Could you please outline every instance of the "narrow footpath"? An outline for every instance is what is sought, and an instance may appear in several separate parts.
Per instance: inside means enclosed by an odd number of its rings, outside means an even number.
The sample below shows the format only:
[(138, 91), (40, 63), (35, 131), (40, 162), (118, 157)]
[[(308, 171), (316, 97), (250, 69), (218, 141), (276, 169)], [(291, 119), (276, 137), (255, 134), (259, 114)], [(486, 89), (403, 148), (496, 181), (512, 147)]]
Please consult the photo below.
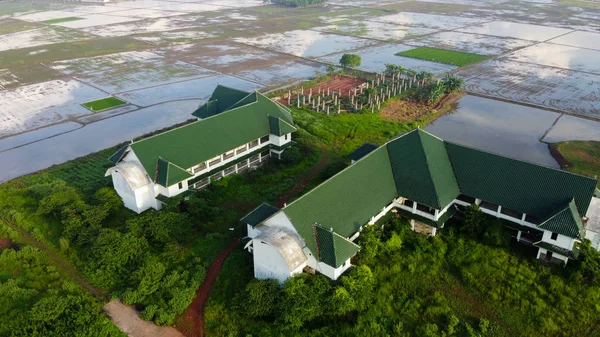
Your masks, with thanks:
[(203, 312), (211, 289), (226, 259), (236, 246), (239, 241), (238, 238), (234, 238), (225, 249), (222, 250), (213, 261), (210, 266), (203, 282), (196, 292), (196, 295), (192, 303), (179, 319), (176, 325), (177, 329), (187, 337), (204, 337), (204, 323)]

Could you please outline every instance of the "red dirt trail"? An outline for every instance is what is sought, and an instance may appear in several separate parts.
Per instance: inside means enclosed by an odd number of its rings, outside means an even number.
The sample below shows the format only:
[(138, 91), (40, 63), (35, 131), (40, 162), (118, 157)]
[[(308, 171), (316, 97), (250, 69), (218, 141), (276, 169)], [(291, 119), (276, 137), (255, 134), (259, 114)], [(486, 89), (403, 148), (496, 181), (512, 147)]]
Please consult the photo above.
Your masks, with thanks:
[(180, 316), (176, 325), (177, 329), (187, 337), (204, 337), (204, 323), (203, 312), (211, 289), (226, 259), (236, 246), (239, 240), (238, 238), (234, 238), (225, 249), (222, 250), (213, 261), (210, 266), (203, 282), (196, 292), (196, 295), (193, 301), (186, 311)]

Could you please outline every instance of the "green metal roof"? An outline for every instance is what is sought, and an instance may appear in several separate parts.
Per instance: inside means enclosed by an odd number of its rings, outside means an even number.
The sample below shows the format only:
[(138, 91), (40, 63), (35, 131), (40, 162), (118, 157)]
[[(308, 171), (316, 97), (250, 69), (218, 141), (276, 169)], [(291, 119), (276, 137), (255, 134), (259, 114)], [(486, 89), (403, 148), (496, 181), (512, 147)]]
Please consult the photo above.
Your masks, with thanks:
[(263, 203), (249, 213), (241, 219), (242, 222), (247, 224), (253, 227), (259, 224), (271, 216), (279, 211), (280, 209), (267, 203)]
[(348, 237), (352, 235), (374, 215), (379, 212), (397, 196), (386, 148), (381, 147), (353, 165), (345, 169), (300, 198), (291, 203), (283, 210), (305, 242), (307, 246), (313, 253), (317, 252), (315, 237), (313, 231), (313, 224), (319, 224), (334, 231), (343, 237)]
[(540, 241), (533, 244), (533, 245), (550, 251), (572, 259), (576, 259), (579, 255), (579, 249), (575, 246), (572, 251), (552, 244), (544, 241)]
[[(290, 113), (268, 98), (259, 93), (254, 93), (255, 101), (243, 106), (237, 107), (208, 118), (133, 143), (131, 147), (149, 175), (154, 176), (157, 161), (160, 157), (184, 170), (254, 140), (269, 134), (270, 130), (268, 115), (279, 118), (289, 123), (293, 123)], [(178, 182), (170, 177), (168, 183), (174, 183)]]
[(154, 182), (166, 187), (186, 179), (192, 177), (193, 175), (177, 166), (159, 157), (157, 161), (156, 169), (155, 174), (155, 180)]
[(581, 218), (579, 214), (574, 200), (571, 201), (563, 207), (559, 208), (538, 226), (540, 228), (573, 238), (583, 239), (585, 236), (585, 232)]
[(126, 153), (127, 148), (128, 150), (129, 144), (126, 145), (122, 147), (107, 159), (115, 164), (117, 164), (123, 158)]
[(201, 118), (207, 118), (225, 111), (244, 98), (251, 94), (250, 93), (240, 90), (220, 85), (218, 85), (213, 92), (211, 96), (206, 103), (199, 107), (192, 115)]
[(319, 261), (323, 262), (336, 268), (340, 267), (344, 262), (352, 257), (359, 251), (360, 247), (349, 240), (341, 236), (333, 231), (317, 224), (316, 223), (313, 227)]
[(502, 156), (452, 143), (446, 142), (446, 148), (462, 194), (481, 199), (520, 212), (526, 213), (542, 219), (547, 217), (558, 209), (563, 209), (565, 204), (574, 199), (580, 215), (586, 213), (597, 183), (595, 179)]
[(420, 129), (415, 129), (391, 141), (387, 145), (388, 151), (398, 195), (439, 210), (444, 208), (456, 198), (460, 193), (444, 144), (442, 140)]
[(269, 116), (270, 135), (271, 134), (273, 134), (278, 136), (282, 136), (296, 131), (297, 129), (296, 128), (280, 118), (273, 116)]
[(365, 143), (362, 145), (347, 156), (348, 159), (356, 161), (360, 160), (360, 159), (373, 151), (379, 147), (380, 146), (375, 144), (369, 143)]

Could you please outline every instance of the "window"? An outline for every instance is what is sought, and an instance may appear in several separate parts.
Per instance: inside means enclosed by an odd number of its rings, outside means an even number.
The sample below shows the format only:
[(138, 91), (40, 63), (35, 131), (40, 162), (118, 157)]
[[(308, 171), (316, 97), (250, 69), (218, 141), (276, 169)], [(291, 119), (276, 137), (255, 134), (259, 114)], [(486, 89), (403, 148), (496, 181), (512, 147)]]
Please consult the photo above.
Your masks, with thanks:
[(197, 165), (194, 167), (193, 167), (192, 171), (195, 175), (198, 171), (199, 172), (205, 169), (206, 167), (206, 163), (202, 163), (198, 165)]
[(234, 152), (233, 150), (231, 151), (226, 152), (223, 156), (223, 160), (226, 160), (234, 156)]
[(286, 134), (285, 136), (285, 140), (288, 140), (289, 138), (289, 134)]
[(259, 144), (259, 140), (255, 140), (249, 143), (249, 148), (253, 148), (257, 146)]
[(261, 138), (260, 137), (260, 142), (261, 144), (265, 143), (269, 141), (269, 136), (267, 136), (269, 135), (265, 136)]
[(527, 214), (525, 220), (526, 221), (533, 224), (538, 225), (541, 223), (540, 219), (534, 216)]
[(212, 166), (217, 164), (221, 162), (221, 156), (218, 156), (214, 158), (209, 161), (209, 165)]
[(413, 206), (413, 201), (406, 199), (403, 201), (403, 205), (407, 207), (412, 208)]
[(421, 204), (417, 203), (417, 210), (433, 215), (435, 215), (435, 209), (432, 208)]
[(552, 260), (553, 252), (547, 251), (546, 256), (545, 256), (547, 261), (551, 261)]
[(461, 201), (471, 204), (474, 204), (476, 200), (474, 198), (464, 195), (460, 194), (457, 198), (460, 202)]
[(178, 184), (178, 188), (181, 189), (183, 188), (183, 182), (179, 182)]
[(558, 234), (558, 233), (553, 232), (551, 236), (551, 240), (557, 240)]
[(498, 205), (489, 202), (483, 201), (482, 202), (480, 205), (481, 209), (482, 208), (496, 212), (497, 212), (498, 208)]
[(242, 146), (237, 148), (236, 150), (236, 154), (239, 154), (245, 152), (247, 150), (246, 145), (244, 145)]

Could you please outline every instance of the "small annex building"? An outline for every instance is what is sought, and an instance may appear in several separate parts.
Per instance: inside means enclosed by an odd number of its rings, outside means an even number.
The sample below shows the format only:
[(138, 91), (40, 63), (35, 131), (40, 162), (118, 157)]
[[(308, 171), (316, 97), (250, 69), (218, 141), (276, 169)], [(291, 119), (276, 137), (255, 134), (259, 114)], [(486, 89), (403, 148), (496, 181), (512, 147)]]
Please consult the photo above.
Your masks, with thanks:
[[(478, 204), (482, 212), (501, 219), (505, 225), (513, 229), (517, 240), (538, 246), (538, 258), (566, 263), (570, 259), (577, 259), (578, 253), (575, 243), (586, 238), (586, 223), (598, 223), (598, 208), (589, 206), (600, 205), (594, 195), (597, 183), (595, 179), (495, 154), (445, 141), (423, 130), (417, 129), (406, 133), (356, 159), (354, 163), (320, 185), (281, 209), (264, 203), (241, 220), (247, 224), (250, 240), (246, 247), (254, 256), (255, 278), (273, 277), (281, 282), (302, 271), (319, 272), (334, 280), (350, 267), (350, 260), (361, 248), (354, 243), (364, 225), (375, 224), (391, 212), (410, 219), (412, 230), (434, 236), (461, 207)], [(300, 255), (299, 246), (307, 260), (287, 258), (288, 250), (280, 248), (289, 240), (295, 240), (293, 256)], [(285, 233), (279, 243), (274, 231)]]
[(201, 105), (192, 115), (198, 118), (196, 122), (146, 138), (125, 145), (109, 158), (116, 165), (106, 171), (106, 175), (112, 177), (114, 187), (128, 209), (140, 213), (150, 208), (159, 209), (168, 198), (192, 193), (223, 177), (257, 168), (272, 158), (279, 159), (284, 150), (295, 143), (291, 140), (291, 135), (296, 129), (289, 109), (258, 92), (250, 93), (219, 85), (205, 104)]

